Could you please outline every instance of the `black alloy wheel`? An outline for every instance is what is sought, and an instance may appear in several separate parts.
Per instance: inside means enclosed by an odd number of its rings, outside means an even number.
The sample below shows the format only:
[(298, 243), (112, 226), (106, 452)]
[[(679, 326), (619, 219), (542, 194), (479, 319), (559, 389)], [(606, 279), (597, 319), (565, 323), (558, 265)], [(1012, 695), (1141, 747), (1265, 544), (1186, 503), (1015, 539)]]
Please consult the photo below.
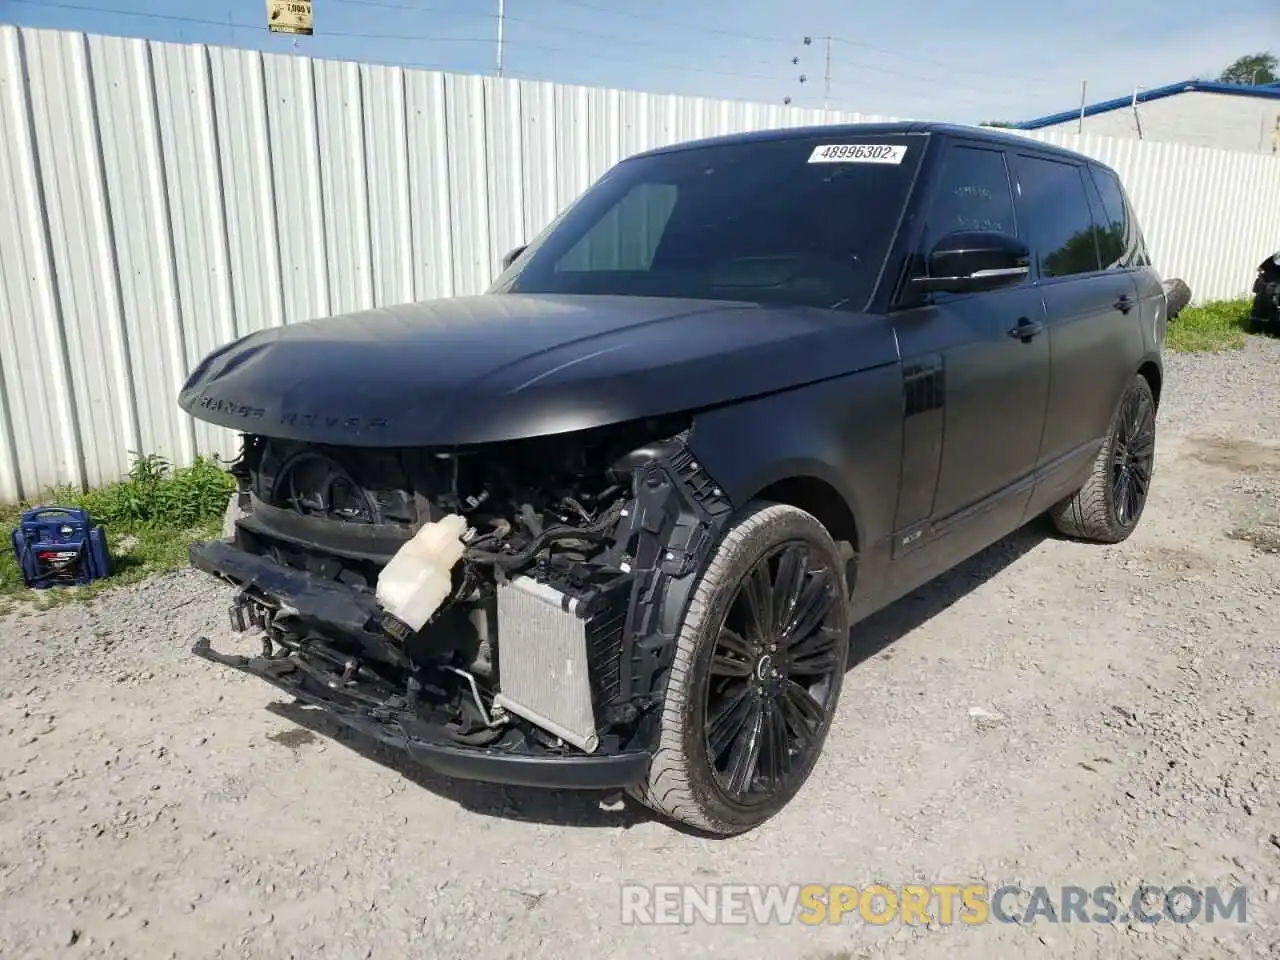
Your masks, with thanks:
[(724, 836), (755, 829), (787, 806), (815, 769), (833, 720), (848, 659), (850, 605), (846, 580), (847, 552), (815, 516), (792, 505), (760, 501), (747, 504), (732, 520), (701, 574), (681, 615), (673, 661), (668, 675), (653, 758), (645, 781), (628, 790), (632, 796), (656, 811), (696, 829)]
[(1072, 494), (1050, 508), (1049, 515), (1059, 532), (1081, 540), (1113, 544), (1123, 542), (1136, 529), (1147, 504), (1155, 468), (1157, 403), (1152, 381), (1140, 373), (1132, 378), (1119, 399), (1106, 434), (1083, 485)]
[(834, 674), (843, 672), (848, 639), (838, 607), (840, 592), (830, 567), (814, 562), (807, 544), (792, 540), (776, 547), (758, 560), (738, 586), (718, 634), (707, 676), (705, 737), (707, 756), (719, 787), (729, 801), (750, 806), (793, 791), (795, 777), (803, 778), (811, 765), (831, 709)]
[(1131, 391), (1125, 396), (1118, 420), (1112, 455), (1112, 496), (1117, 523), (1124, 527), (1131, 527), (1143, 511), (1150, 487), (1155, 455), (1155, 408), (1149, 393), (1142, 391)]

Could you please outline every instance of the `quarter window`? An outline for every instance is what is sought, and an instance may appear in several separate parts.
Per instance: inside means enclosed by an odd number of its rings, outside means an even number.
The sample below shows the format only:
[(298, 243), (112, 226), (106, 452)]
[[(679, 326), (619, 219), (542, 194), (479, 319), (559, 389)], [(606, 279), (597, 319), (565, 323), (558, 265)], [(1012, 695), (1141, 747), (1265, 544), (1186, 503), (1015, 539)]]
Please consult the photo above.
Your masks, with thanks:
[(1068, 276), (1098, 271), (1100, 267), (1097, 233), (1079, 167), (1072, 164), (1024, 156), (1018, 158), (1018, 179), (1031, 247), (1039, 265), (1040, 275), (1045, 278)]
[(1102, 265), (1106, 269), (1125, 268), (1133, 265), (1135, 251), (1130, 241), (1131, 237), (1126, 217), (1126, 206), (1119, 182), (1108, 172), (1094, 168), (1093, 178), (1101, 198), (1102, 210), (1097, 218), (1099, 227), (1099, 245)]
[(1011, 190), (1003, 152), (954, 145), (946, 154), (926, 222), (926, 250), (931, 249), (942, 237), (954, 232), (979, 230), (1000, 232), (1016, 235), (1015, 214)]

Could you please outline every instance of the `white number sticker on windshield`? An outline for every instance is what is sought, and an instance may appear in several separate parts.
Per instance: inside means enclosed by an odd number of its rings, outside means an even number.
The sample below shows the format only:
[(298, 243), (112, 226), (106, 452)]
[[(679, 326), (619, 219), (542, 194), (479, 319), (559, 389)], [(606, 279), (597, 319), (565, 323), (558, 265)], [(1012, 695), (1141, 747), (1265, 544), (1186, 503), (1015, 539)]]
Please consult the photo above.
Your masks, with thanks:
[(808, 163), (859, 163), (900, 164), (905, 156), (907, 147), (903, 145), (847, 144), (833, 144), (816, 146), (809, 158)]

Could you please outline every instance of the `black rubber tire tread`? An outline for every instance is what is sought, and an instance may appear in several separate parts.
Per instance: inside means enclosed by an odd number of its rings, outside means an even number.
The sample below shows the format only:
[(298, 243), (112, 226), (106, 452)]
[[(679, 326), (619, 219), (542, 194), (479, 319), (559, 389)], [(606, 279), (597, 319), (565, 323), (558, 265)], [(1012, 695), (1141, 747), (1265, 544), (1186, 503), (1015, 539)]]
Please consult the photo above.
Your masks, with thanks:
[[(1121, 412), (1127, 400), (1134, 390), (1144, 392), (1154, 407), (1154, 399), (1150, 385), (1145, 377), (1138, 373), (1126, 389), (1116, 408), (1105, 440), (1102, 444), (1085, 484), (1072, 496), (1065, 499), (1050, 509), (1049, 515), (1057, 530), (1065, 536), (1096, 543), (1113, 544), (1126, 540), (1137, 527), (1145, 510), (1146, 500), (1131, 524), (1126, 527), (1117, 522), (1113, 500), (1112, 461)], [(1153, 461), (1152, 480), (1155, 471)]]
[[(847, 661), (846, 646), (830, 688), (831, 706), (810, 766), (790, 794), (747, 814), (725, 804), (707, 782), (711, 772), (694, 768), (701, 763), (690, 755), (687, 738), (704, 736), (691, 728), (697, 659), (709, 640), (703, 635), (709, 623), (718, 623), (731, 596), (725, 595), (761, 554), (776, 543), (800, 535), (817, 541), (837, 572), (845, 569), (838, 550), (826, 528), (814, 516), (791, 505), (758, 502), (748, 504), (717, 546), (694, 591), (680, 629), (663, 705), (658, 746), (651, 761), (647, 782), (627, 790), (628, 795), (658, 813), (700, 831), (726, 837), (754, 829), (784, 807), (807, 780), (821, 753), (839, 697)], [(839, 580), (846, 624), (848, 616), (847, 591), (843, 579)]]
[(1172, 278), (1162, 283), (1166, 295), (1167, 313), (1167, 318), (1172, 321), (1187, 307), (1191, 299), (1191, 291), (1187, 283), (1180, 278)]

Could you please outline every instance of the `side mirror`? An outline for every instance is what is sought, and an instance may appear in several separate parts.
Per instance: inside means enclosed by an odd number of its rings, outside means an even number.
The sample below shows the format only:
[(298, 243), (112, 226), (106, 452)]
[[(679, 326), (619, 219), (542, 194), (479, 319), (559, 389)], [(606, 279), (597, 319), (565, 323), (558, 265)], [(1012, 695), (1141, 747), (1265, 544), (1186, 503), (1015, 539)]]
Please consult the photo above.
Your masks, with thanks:
[(1019, 283), (1028, 275), (1030, 255), (1028, 246), (1017, 238), (1004, 233), (988, 231), (960, 231), (943, 236), (928, 254), (928, 276), (912, 278), (911, 285), (918, 291), (960, 293), (994, 290)]
[(501, 261), (501, 267), (503, 271), (510, 267), (513, 262), (522, 254), (528, 245), (520, 245), (504, 255)]

